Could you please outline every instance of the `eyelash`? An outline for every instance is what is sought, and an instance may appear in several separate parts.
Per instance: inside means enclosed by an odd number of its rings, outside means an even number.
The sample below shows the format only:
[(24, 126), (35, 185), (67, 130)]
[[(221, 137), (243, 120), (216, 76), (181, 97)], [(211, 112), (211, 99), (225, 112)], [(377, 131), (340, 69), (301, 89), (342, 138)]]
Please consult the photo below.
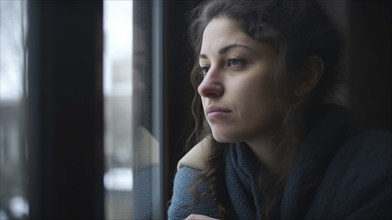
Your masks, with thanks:
[(209, 70), (209, 66), (201, 66), (200, 68), (200, 72), (203, 77), (205, 77), (207, 74)]
[[(232, 68), (239, 69), (240, 69), (244, 67), (246, 63), (246, 61), (240, 58), (231, 58), (227, 60), (227, 64), (229, 65), (231, 63), (229, 62), (235, 61), (239, 63), (239, 64), (236, 65)], [(232, 64), (229, 66), (233, 66), (233, 64)]]
[[(226, 66), (229, 67), (234, 68), (234, 70), (239, 70), (243, 68), (246, 64), (246, 61), (242, 59), (238, 58), (228, 58), (226, 62)], [(200, 71), (201, 75), (206, 76), (208, 72), (210, 67), (206, 65), (207, 66), (202, 66), (200, 67)], [(236, 64), (231, 63), (234, 61), (235, 62), (239, 62)]]

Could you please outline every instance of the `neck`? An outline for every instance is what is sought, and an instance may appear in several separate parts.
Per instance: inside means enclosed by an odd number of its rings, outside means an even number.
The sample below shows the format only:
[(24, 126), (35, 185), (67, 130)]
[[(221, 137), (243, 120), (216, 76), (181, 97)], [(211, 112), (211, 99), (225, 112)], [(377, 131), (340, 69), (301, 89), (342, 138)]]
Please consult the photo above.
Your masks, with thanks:
[(276, 152), (274, 144), (269, 140), (263, 139), (260, 139), (256, 140), (246, 141), (246, 142), (257, 157), (272, 173), (276, 173), (278, 172), (280, 163), (279, 162), (280, 158)]
[[(257, 157), (259, 161), (263, 163), (271, 173), (279, 175), (289, 172), (291, 166), (296, 154), (297, 149), (296, 144), (289, 146), (286, 145), (284, 146), (277, 145), (276, 138), (258, 138), (246, 141), (246, 142)], [(293, 140), (289, 143), (297, 143), (296, 140)]]

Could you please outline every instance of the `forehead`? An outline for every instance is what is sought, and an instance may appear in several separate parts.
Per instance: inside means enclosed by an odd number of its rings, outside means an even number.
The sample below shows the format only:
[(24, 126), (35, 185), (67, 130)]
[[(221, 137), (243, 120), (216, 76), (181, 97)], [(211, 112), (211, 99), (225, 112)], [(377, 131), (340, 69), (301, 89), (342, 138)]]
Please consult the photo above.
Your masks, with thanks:
[(262, 49), (262, 44), (256, 40), (244, 33), (238, 23), (231, 19), (223, 17), (218, 17), (211, 20), (204, 30), (203, 35), (202, 42), (201, 53), (212, 53), (217, 51), (221, 48), (231, 44), (242, 44), (250, 47), (256, 49)]

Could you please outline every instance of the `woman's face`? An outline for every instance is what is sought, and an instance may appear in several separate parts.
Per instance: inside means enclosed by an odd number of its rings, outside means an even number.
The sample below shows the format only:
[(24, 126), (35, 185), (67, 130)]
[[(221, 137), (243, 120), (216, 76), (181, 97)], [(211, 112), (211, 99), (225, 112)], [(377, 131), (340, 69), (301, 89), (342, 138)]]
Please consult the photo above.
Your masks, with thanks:
[(243, 32), (235, 21), (223, 17), (219, 17), (212, 20), (207, 26), (203, 34), (202, 44), (199, 62), (204, 78), (198, 88), (198, 93), (200, 94), (206, 119), (212, 131), (213, 137), (219, 142), (229, 142), (242, 141), (249, 142), (264, 138), (271, 134), (274, 125), (278, 114), (276, 108), (276, 102), (272, 93), (271, 78), (275, 71), (277, 58), (276, 54), (271, 46), (257, 41)]

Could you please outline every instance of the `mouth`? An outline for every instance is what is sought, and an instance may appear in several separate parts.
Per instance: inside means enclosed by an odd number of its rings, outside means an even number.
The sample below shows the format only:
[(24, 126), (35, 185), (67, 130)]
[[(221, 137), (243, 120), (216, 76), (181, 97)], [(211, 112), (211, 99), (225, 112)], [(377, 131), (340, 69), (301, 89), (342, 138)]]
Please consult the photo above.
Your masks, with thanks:
[(220, 120), (225, 118), (229, 116), (232, 111), (229, 109), (221, 107), (215, 106), (210, 106), (212, 107), (208, 107), (205, 112), (206, 112), (207, 119), (212, 120), (210, 121), (216, 120)]

